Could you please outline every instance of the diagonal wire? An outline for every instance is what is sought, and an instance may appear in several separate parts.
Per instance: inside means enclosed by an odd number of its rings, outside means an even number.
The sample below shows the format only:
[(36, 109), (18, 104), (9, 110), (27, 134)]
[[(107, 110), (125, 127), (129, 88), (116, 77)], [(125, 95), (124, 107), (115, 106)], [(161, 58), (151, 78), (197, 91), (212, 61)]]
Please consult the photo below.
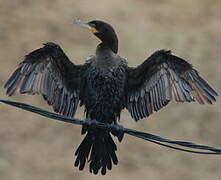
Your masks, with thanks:
[[(221, 148), (218, 148), (210, 146), (196, 144), (191, 142), (176, 140), (165, 138), (152, 134), (135, 130), (127, 128), (122, 127), (124, 126), (109, 124), (101, 123), (95, 120), (91, 120), (87, 119), (85, 120), (81, 120), (74, 118), (72, 118), (58, 114), (50, 112), (34, 106), (19, 102), (10, 100), (2, 99), (0, 99), (0, 102), (20, 108), (31, 112), (36, 113), (49, 118), (56, 120), (62, 121), (68, 123), (74, 124), (91, 126), (109, 131), (117, 131), (131, 135), (135, 137), (143, 139), (156, 144), (164, 146), (170, 148), (191, 153), (204, 154), (221, 155)], [(200, 151), (192, 150), (190, 149), (198, 149), (203, 150), (205, 151)], [(180, 146), (182, 147), (177, 147)], [(186, 148), (181, 148), (184, 147)]]

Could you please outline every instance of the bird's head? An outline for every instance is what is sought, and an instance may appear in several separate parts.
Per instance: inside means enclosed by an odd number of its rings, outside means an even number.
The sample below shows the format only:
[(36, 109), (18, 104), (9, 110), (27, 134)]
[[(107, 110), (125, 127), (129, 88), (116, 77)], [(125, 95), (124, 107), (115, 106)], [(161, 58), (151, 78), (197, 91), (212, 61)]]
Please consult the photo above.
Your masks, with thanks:
[(109, 47), (114, 53), (117, 53), (118, 49), (118, 39), (116, 34), (112, 26), (109, 24), (105, 22), (97, 20), (95, 20), (88, 22), (84, 22), (80, 20), (74, 20), (75, 23), (79, 24), (84, 27), (88, 29), (90, 31), (101, 40), (104, 45)]

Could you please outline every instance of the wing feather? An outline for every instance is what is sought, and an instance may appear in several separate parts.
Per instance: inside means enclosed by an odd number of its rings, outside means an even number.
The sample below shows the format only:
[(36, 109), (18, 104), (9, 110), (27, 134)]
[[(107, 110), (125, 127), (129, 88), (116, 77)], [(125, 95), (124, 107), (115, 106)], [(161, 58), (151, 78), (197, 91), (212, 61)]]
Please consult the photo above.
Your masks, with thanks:
[(19, 66), (5, 84), (6, 94), (9, 96), (13, 95), (16, 91), (21, 93), (36, 94), (41, 94), (48, 103), (48, 104), (53, 106), (54, 111), (62, 114), (68, 116), (72, 116), (75, 114), (79, 101), (79, 96), (81, 77), (82, 69), (85, 69), (85, 65), (81, 65), (77, 66), (70, 61), (62, 50), (59, 46), (53, 43), (47, 43), (41, 48), (36, 50), (25, 56), (25, 59), (21, 62)]
[(182, 59), (176, 56), (172, 55), (170, 51), (162, 50), (156, 52), (152, 55), (140, 65), (134, 68), (128, 68), (128, 81), (127, 98), (126, 107), (136, 121), (140, 119), (148, 116), (154, 112), (152, 111), (157, 111), (165, 106), (173, 99), (178, 102), (189, 102), (196, 101), (200, 104), (204, 104), (206, 103), (211, 104), (216, 101), (215, 95), (216, 97), (218, 95), (214, 89), (207, 83), (189, 63)]

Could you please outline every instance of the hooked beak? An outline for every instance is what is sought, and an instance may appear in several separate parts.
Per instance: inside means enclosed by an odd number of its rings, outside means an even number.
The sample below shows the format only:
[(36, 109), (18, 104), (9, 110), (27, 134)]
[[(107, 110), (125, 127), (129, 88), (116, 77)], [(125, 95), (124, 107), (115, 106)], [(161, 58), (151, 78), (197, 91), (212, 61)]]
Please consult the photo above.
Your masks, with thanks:
[(86, 22), (82, 21), (78, 19), (77, 20), (73, 20), (73, 22), (78, 24), (85, 28), (86, 28), (93, 33), (98, 33), (99, 32), (96, 28), (91, 26), (88, 22)]

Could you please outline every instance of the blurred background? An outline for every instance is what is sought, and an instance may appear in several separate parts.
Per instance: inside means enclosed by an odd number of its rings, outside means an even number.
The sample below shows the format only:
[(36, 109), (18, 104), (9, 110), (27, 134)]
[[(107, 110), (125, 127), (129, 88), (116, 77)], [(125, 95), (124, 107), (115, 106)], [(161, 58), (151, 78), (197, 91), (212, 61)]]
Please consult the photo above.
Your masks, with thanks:
[[(99, 0), (89, 1), (83, 0), (79, 1), (75, 0), (44, 0), (32, 1), (24, 0), (8, 1), (0, 0), (0, 87), (6, 81), (27, 53), (42, 46), (43, 42), (50, 41), (58, 43), (74, 63), (84, 63), (86, 57), (94, 53), (98, 40), (89, 32), (72, 23), (72, 19), (81, 19), (87, 21), (98, 19), (106, 21), (113, 25), (119, 37), (120, 43), (119, 55), (127, 57), (131, 66), (139, 64), (148, 56), (156, 50), (165, 48), (173, 50), (174, 54), (187, 59), (216, 90), (221, 94), (221, 59), (221, 38), (220, 34), (221, 22), (221, 0), (187, 0), (183, 1), (175, 0), (117, 0), (105, 1)], [(221, 156), (198, 155), (190, 154), (169, 149), (128, 136), (126, 136), (121, 144), (118, 143), (118, 151), (119, 163), (104, 177), (100, 175), (95, 176), (89, 173), (87, 168), (82, 172), (73, 166), (74, 160), (73, 153), (83, 138), (80, 134), (81, 127), (50, 120), (31, 113), (20, 110), (1, 104), (0, 109), (0, 179), (8, 180), (51, 179), (56, 180), (77, 179), (81, 180), (88, 179), (111, 179), (115, 178), (128, 180), (137, 179), (181, 180), (200, 179), (221, 179)], [(221, 102), (218, 96), (218, 102), (213, 105), (207, 105), (201, 106), (196, 103), (188, 104), (171, 103), (164, 109), (148, 118), (135, 123), (125, 110), (122, 114), (120, 123), (127, 127), (158, 134), (165, 137), (178, 139), (221, 147)], [(40, 96), (17, 95), (11, 98), (51, 110)], [(83, 109), (79, 108), (76, 117), (84, 119)], [(7, 98), (2, 87), (0, 93), (0, 98)]]

